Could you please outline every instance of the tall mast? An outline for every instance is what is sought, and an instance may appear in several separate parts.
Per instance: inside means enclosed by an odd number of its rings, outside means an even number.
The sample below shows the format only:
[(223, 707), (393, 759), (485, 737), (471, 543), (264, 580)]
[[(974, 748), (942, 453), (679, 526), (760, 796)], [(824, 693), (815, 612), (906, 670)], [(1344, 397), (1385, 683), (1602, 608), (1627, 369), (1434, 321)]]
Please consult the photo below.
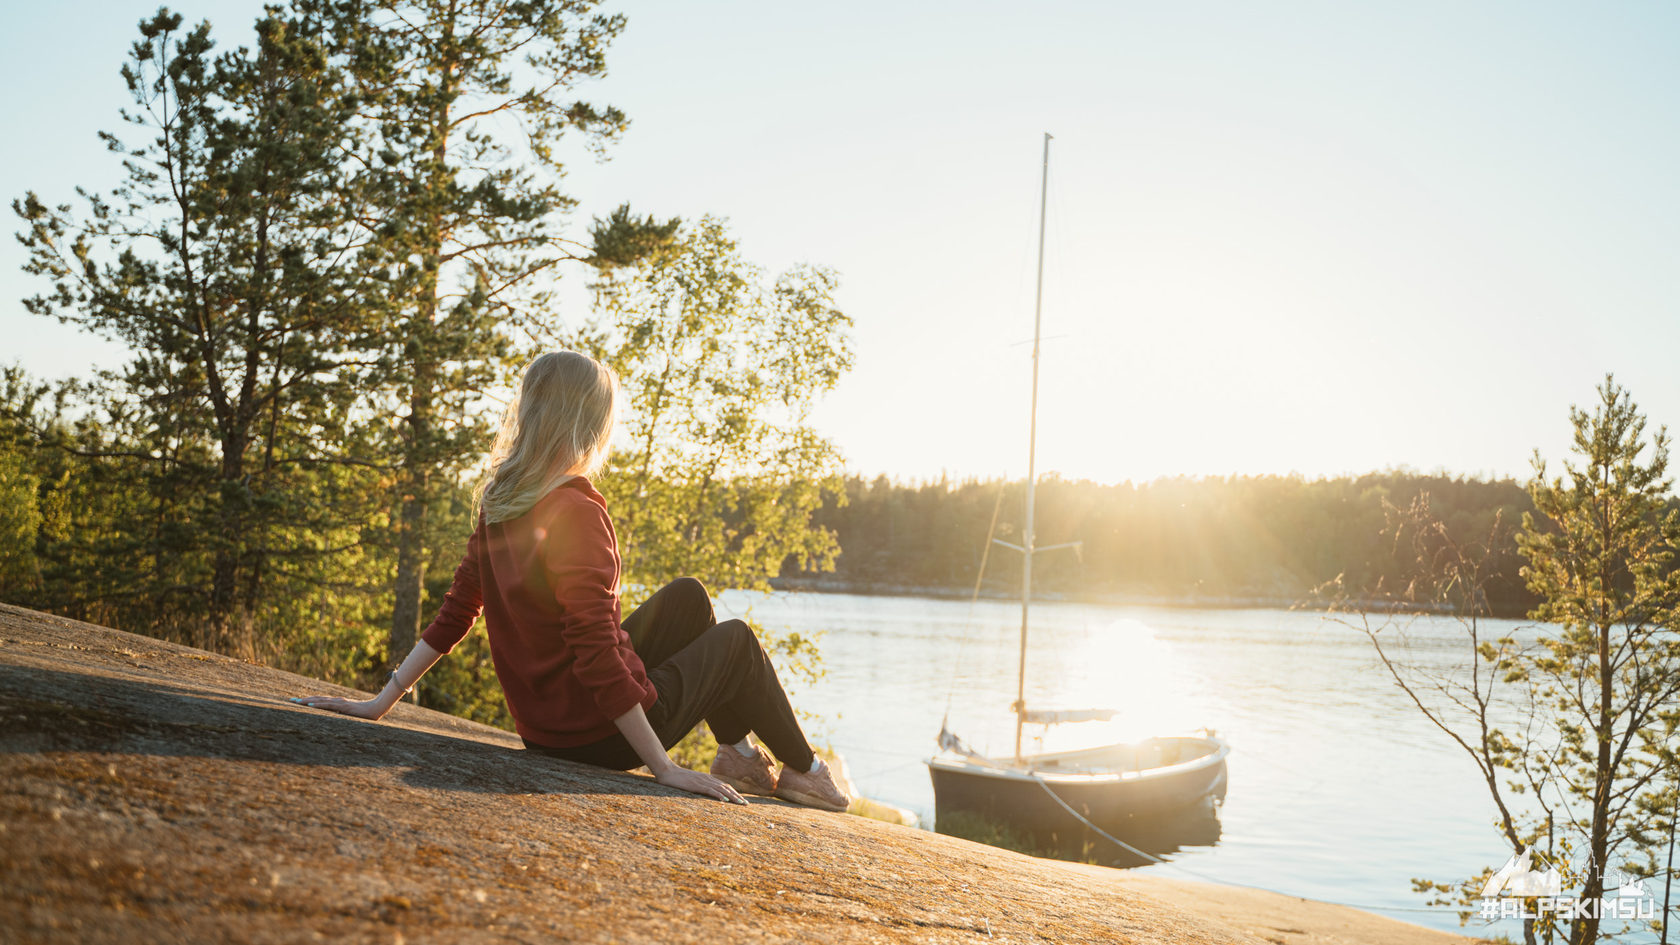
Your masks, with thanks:
[(1032, 385), (1028, 463), (1023, 536), (1022, 608), (1017, 699), (1015, 705), (1017, 720), (1015, 739), (1015, 756), (1018, 763), (1022, 760), (1022, 734), (1025, 714), (1024, 687), (1033, 556), (1035, 547), (1034, 528), (1034, 500), (1036, 480), (1035, 462), (1036, 454), (1036, 429), (1045, 235), (1049, 157), (1051, 136), (1047, 131), (1044, 135), (1041, 189), (1041, 208), (1036, 287), (1034, 333), (1032, 349)]

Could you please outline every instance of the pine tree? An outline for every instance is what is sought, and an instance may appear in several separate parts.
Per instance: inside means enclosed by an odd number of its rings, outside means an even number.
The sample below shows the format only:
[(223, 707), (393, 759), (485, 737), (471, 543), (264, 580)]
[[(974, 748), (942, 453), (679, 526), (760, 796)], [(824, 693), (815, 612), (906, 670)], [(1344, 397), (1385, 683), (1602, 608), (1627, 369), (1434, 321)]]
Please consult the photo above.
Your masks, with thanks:
[(129, 470), (126, 493), (145, 502), (125, 529), (130, 557), (150, 560), (156, 592), (182, 603), (159, 609), (202, 620), (197, 643), (246, 656), (256, 652), (254, 625), (270, 574), (318, 551), (321, 482), (361, 463), (348, 439), (368, 327), (362, 323), (356, 283), (339, 263), (364, 236), (348, 203), (340, 158), (356, 103), (331, 60), (321, 18), (272, 11), (257, 22), (255, 47), (216, 53), (207, 22), (184, 30), (182, 17), (164, 9), (145, 21), (122, 73), (135, 104), (122, 115), (136, 134), (101, 136), (124, 163), (127, 181), (108, 196), (86, 195), (85, 213), (47, 205), (32, 193), (13, 205), (26, 224), (27, 271), (51, 280), (54, 289), (25, 302), (32, 312), (74, 323), (130, 347), (130, 361), (84, 391), (105, 419), (99, 436), (57, 436), (61, 448), (108, 461), (101, 473)]
[[(1598, 390), (1600, 403), (1591, 413), (1571, 408), (1575, 463), (1565, 463), (1565, 476), (1548, 479), (1546, 465), (1537, 452), (1531, 492), (1537, 511), (1525, 516), (1520, 545), (1529, 563), (1522, 571), (1530, 588), (1544, 599), (1532, 616), (1552, 625), (1538, 652), (1518, 660), (1513, 667), (1552, 711), (1549, 730), (1562, 739), (1559, 777), (1570, 801), (1585, 802), (1586, 815), (1572, 814), (1566, 827), (1578, 835), (1587, 860), (1579, 898), (1596, 901), (1605, 891), (1605, 874), (1612, 864), (1654, 841), (1644, 828), (1672, 772), (1672, 738), (1680, 721), (1680, 574), (1671, 567), (1680, 544), (1680, 512), (1668, 505), (1674, 481), (1667, 475), (1669, 437), (1663, 427), (1647, 438), (1646, 419), (1626, 391), (1607, 376)], [(1599, 937), (1597, 914), (1574, 920), (1569, 941), (1585, 945)]]
[(553, 280), (560, 263), (590, 260), (593, 248), (559, 237), (564, 215), (576, 202), (561, 190), (560, 139), (573, 133), (597, 153), (628, 125), (620, 110), (568, 99), (574, 85), (605, 75), (605, 48), (623, 27), (624, 17), (593, 14), (593, 0), (371, 0), (334, 6), (341, 41), (367, 104), (363, 112), (374, 142), (357, 186), (375, 205), (378, 237), (364, 255), (364, 264), (380, 272), (387, 325), (381, 387), (391, 398), (390, 451), (398, 458), (394, 479), (396, 569), (389, 649), (394, 660), (409, 652), (418, 635), (425, 567), (433, 541), (429, 510), (488, 445), (486, 392), (508, 378), (522, 342), (551, 345), (568, 337), (552, 314)]

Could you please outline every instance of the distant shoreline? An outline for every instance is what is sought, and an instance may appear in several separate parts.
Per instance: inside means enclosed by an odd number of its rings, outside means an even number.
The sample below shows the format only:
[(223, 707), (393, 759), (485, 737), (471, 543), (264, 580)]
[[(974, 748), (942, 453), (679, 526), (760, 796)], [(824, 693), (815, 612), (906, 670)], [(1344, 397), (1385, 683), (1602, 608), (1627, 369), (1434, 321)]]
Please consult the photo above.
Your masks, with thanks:
[[(1330, 612), (1326, 602), (1306, 598), (1260, 595), (1181, 595), (1120, 592), (1086, 592), (1073, 594), (1035, 591), (1034, 602), (1147, 606), (1188, 609), (1267, 609)], [(778, 577), (769, 581), (773, 590), (789, 592), (964, 600), (973, 596), (973, 589), (933, 585), (919, 585), (804, 577)], [(1372, 612), (1453, 614), (1451, 609), (1441, 605), (1410, 605), (1380, 599), (1346, 601), (1347, 606), (1360, 608)], [(1020, 596), (982, 588), (978, 598), (993, 601), (1018, 601)], [(1522, 620), (1526, 615), (1496, 613), (1492, 617)]]

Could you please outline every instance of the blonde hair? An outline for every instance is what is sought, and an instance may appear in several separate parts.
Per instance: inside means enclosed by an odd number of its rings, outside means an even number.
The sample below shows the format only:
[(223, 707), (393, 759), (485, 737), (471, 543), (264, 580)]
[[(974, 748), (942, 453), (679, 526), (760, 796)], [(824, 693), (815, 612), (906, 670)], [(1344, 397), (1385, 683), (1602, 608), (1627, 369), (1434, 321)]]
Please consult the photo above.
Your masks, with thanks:
[(508, 406), (489, 458), (489, 471), (476, 496), (487, 522), (499, 522), (521, 517), (547, 493), (572, 478), (595, 474), (605, 462), (617, 416), (618, 378), (609, 366), (576, 351), (561, 351), (542, 354), (527, 367), (515, 399)]

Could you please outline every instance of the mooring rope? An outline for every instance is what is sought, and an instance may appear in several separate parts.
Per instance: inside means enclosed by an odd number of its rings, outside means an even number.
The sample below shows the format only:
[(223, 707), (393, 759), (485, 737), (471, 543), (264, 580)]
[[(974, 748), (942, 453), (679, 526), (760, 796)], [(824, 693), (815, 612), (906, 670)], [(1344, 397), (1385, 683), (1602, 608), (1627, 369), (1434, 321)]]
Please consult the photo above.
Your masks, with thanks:
[[(1120, 840), (1093, 823), (1059, 797), (1045, 780), (1034, 772), (1028, 775), (1065, 811), (1102, 837), (1121, 848), (1154, 864), (1171, 867), (1203, 881), (1217, 884), (1244, 888), (1281, 895), (1293, 895), (1253, 884), (1229, 881), (1204, 874), (1172, 861), (1150, 854)], [(1439, 913), (1445, 911), (1460, 911), (1449, 907), (1404, 907), (1367, 905), (1332, 901), (1331, 904), (1375, 912), (1387, 911), (1399, 912)]]

